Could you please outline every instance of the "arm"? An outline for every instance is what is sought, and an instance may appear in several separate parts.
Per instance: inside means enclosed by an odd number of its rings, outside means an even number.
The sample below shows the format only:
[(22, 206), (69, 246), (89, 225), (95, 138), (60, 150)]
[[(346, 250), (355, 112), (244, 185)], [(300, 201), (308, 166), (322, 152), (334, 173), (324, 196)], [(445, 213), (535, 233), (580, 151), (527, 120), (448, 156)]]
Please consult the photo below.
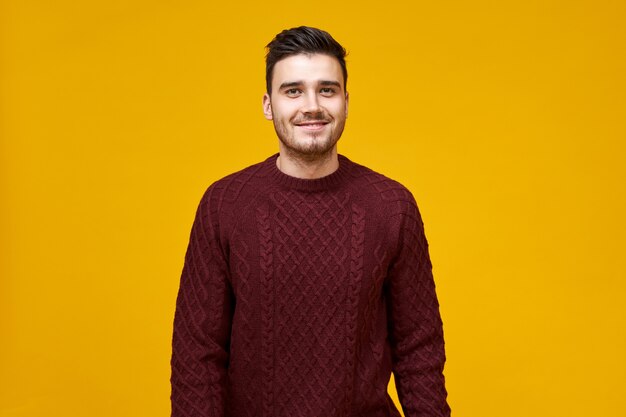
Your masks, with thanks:
[(210, 203), (211, 188), (201, 201), (196, 214), (187, 250), (177, 298), (174, 322), (171, 365), (171, 395), (172, 417), (224, 417), (226, 370), (229, 356), (228, 349), (233, 303), (228, 276), (227, 263), (220, 247), (217, 226)]
[(442, 324), (429, 255), (421, 218), (415, 202), (411, 196), (409, 201), (399, 203), (401, 212), (393, 217), (399, 240), (396, 258), (390, 270), (387, 289), (389, 330), (393, 359), (393, 370), (400, 401), (406, 417), (446, 417), (450, 415), (450, 409), (446, 400), (447, 395), (443, 373), (445, 358)]

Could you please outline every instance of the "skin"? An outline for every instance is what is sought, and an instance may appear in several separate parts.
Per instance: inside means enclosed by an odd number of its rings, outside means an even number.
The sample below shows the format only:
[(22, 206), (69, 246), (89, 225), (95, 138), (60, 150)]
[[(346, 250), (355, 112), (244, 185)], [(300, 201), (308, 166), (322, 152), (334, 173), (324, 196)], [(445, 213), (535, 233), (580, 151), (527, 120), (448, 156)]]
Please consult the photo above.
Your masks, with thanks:
[(276, 160), (278, 168), (285, 174), (299, 178), (313, 179), (329, 175), (338, 168), (337, 143), (343, 131), (348, 112), (348, 94), (345, 89), (341, 67), (336, 58), (323, 54), (299, 54), (282, 59), (275, 64), (272, 80), (272, 95), (266, 93), (263, 98), (263, 109), (265, 117), (272, 121), (279, 140), (280, 157)]

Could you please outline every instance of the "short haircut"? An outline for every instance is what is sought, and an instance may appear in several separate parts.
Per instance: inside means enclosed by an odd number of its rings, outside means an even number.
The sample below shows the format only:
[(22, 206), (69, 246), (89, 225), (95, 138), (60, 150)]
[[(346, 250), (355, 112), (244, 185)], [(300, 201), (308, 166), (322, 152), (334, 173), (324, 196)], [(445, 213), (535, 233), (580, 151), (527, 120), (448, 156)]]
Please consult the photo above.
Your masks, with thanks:
[(271, 94), (271, 86), (274, 66), (277, 62), (290, 56), (301, 54), (323, 54), (328, 55), (337, 59), (341, 67), (344, 80), (344, 92), (347, 84), (347, 72), (345, 60), (347, 53), (344, 47), (339, 44), (328, 32), (313, 27), (301, 26), (285, 30), (280, 33), (266, 46), (267, 50), (266, 59), (266, 83), (267, 93)]

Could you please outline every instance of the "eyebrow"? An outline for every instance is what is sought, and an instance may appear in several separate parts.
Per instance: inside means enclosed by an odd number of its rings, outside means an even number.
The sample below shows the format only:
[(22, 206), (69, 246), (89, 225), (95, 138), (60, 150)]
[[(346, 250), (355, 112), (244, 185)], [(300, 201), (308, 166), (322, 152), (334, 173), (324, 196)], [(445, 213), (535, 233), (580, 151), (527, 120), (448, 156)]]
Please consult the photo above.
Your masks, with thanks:
[[(292, 82), (286, 82), (281, 84), (279, 88), (279, 90), (281, 90), (287, 88), (297, 87), (302, 85), (305, 83), (302, 81), (294, 81)], [(341, 84), (337, 81), (323, 80), (318, 83), (323, 86), (335, 86), (339, 88), (341, 88)]]
[(281, 84), (279, 88), (281, 90), (287, 88), (295, 87), (299, 86), (303, 84), (304, 83), (300, 81), (296, 81), (294, 82), (286, 82)]
[(341, 88), (341, 84), (339, 82), (335, 81), (321, 81), (320, 84), (324, 86), (335, 86), (339, 88)]

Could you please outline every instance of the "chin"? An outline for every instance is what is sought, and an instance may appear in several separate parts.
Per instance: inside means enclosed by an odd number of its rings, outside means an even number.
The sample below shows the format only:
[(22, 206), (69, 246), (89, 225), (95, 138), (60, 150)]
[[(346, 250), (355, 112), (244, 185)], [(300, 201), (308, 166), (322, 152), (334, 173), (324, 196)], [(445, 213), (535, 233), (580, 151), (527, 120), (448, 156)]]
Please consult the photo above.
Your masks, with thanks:
[(318, 143), (287, 143), (283, 142), (284, 147), (286, 152), (292, 155), (307, 159), (316, 159), (320, 157), (324, 156), (330, 153), (334, 147), (335, 143), (323, 143), (325, 144)]
[(323, 154), (331, 150), (337, 142), (329, 138), (309, 138), (302, 140), (295, 140), (295, 148), (304, 153)]

